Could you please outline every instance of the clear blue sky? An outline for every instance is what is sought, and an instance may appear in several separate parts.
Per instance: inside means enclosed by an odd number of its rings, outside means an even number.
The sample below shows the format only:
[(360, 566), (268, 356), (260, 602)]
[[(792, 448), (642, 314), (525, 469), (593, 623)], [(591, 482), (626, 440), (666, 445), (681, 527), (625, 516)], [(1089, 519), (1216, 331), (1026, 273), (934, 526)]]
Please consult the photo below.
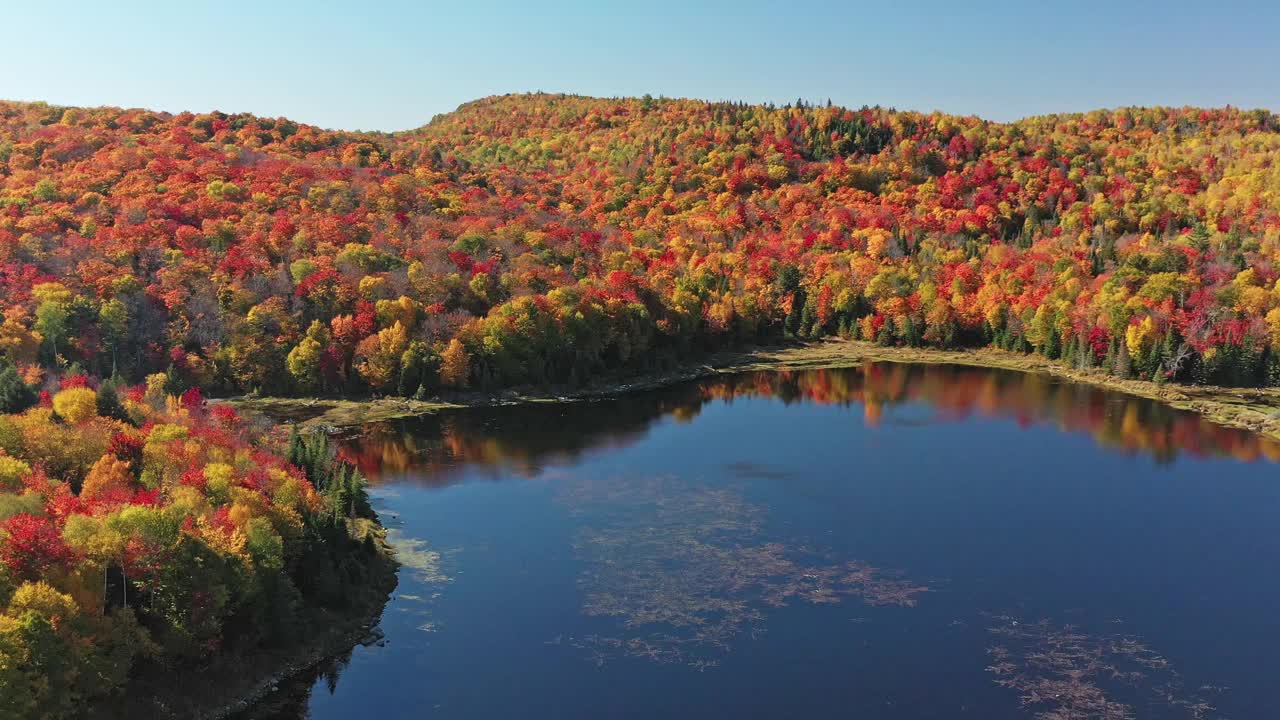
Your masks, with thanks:
[(993, 2), (979, 0), (727, 2), (523, 2), (519, 0), (432, 2), (258, 2), (8, 0), (0, 10), (0, 98), (80, 105), (117, 105), (179, 111), (246, 111), (337, 128), (395, 130), (416, 127), (468, 100), (492, 94), (540, 90), (599, 95), (658, 95), (786, 103), (798, 97), (850, 105), (874, 104), (1014, 119), (1025, 115), (1129, 105), (1194, 105), (1280, 108), (1280, 1), (1097, 0)]

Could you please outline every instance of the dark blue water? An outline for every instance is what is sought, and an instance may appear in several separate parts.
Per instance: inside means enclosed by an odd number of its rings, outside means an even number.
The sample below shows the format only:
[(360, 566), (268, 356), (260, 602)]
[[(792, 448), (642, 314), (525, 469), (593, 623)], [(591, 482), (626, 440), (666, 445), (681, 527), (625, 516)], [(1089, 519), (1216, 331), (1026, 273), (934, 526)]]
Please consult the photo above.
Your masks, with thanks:
[(985, 718), (1055, 717), (1274, 718), (1280, 625), (1280, 534), (1275, 529), (1280, 500), (1274, 445), (1150, 403), (1036, 376), (958, 368), (875, 365), (853, 370), (752, 374), (607, 401), (470, 411), (367, 429), (347, 449), (374, 480), (376, 505), (404, 554), (399, 587), (381, 619), (386, 642), (356, 649), (265, 702), (259, 716), (330, 718), (567, 718), (736, 717)]

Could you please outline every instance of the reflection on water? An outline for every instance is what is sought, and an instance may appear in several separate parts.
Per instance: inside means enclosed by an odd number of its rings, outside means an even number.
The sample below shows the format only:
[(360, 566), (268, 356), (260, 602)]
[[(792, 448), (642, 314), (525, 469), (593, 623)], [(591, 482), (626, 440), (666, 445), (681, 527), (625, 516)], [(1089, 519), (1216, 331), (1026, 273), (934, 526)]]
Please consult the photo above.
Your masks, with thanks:
[(331, 695), (337, 691), (340, 677), (350, 661), (353, 652), (349, 651), (339, 656), (327, 659), (297, 676), (285, 679), (277, 690), (271, 693), (251, 707), (232, 716), (232, 720), (278, 720), (308, 717), (308, 707), (314, 693), (327, 693)]
[(373, 495), (403, 560), (399, 587), (382, 618), (383, 635), (281, 689), (250, 717), (324, 720), (349, 717), (574, 718), (834, 717), (999, 719), (1272, 717), (1274, 713), (1280, 547), (1274, 523), (1280, 500), (1273, 464), (1253, 461), (1277, 457), (1276, 445), (1155, 403), (1035, 375), (970, 368), (872, 364), (857, 369), (741, 374), (603, 401), (477, 409), (364, 428), (343, 448), (377, 484)]
[(623, 635), (568, 636), (567, 643), (586, 650), (598, 665), (619, 654), (667, 663), (680, 663), (703, 669), (719, 663), (707, 650), (729, 651), (733, 640), (744, 633), (756, 638), (765, 631), (766, 609), (782, 607), (793, 601), (830, 605), (855, 596), (870, 604), (912, 606), (927, 588), (890, 576), (860, 561), (824, 562), (814, 551), (767, 539), (761, 529), (765, 509), (749, 503), (734, 489), (691, 487), (673, 478), (657, 478), (632, 481), (617, 479), (584, 481), (562, 485), (559, 498), (575, 517), (586, 521), (574, 538), (574, 552), (584, 565), (578, 579), (585, 615), (620, 620)]
[[(1048, 375), (957, 366), (869, 363), (862, 368), (744, 373), (608, 400), (550, 406), (534, 405), (462, 411), (412, 420), (371, 425), (346, 443), (347, 456), (374, 480), (413, 473), (416, 480), (440, 485), (451, 483), (462, 470), (474, 470), (476, 465), (533, 477), (548, 466), (570, 462), (585, 452), (625, 446), (642, 438), (652, 424), (666, 417), (682, 423), (694, 419), (708, 402), (744, 398), (776, 398), (788, 403), (859, 406), (869, 426), (905, 426), (938, 421), (958, 422), (970, 417), (1011, 418), (1024, 425), (1047, 423), (1063, 430), (1089, 433), (1100, 446), (1148, 454), (1165, 463), (1184, 453), (1199, 456), (1224, 456), (1247, 461), (1261, 459), (1280, 460), (1280, 445), (1252, 433), (1216, 425), (1195, 414), (1176, 410), (1160, 403), (1079, 384), (1063, 382)], [(929, 418), (895, 417), (894, 409), (909, 403), (921, 403), (931, 411)], [(771, 471), (763, 468), (746, 468), (746, 472)]]

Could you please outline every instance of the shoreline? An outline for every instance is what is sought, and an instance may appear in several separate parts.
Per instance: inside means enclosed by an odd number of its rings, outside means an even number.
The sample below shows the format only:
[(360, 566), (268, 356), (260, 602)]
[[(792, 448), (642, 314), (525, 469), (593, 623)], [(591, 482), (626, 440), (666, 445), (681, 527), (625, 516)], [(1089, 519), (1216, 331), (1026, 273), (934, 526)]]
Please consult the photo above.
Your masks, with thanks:
[(629, 379), (608, 379), (575, 388), (555, 389), (514, 389), (499, 393), (471, 393), (452, 395), (446, 399), (423, 401), (400, 398), (367, 399), (244, 397), (217, 400), (240, 410), (276, 421), (296, 422), (299, 426), (333, 431), (369, 423), (409, 418), (457, 409), (532, 403), (562, 403), (590, 400), (655, 389), (717, 375), (766, 370), (811, 370), (855, 367), (867, 362), (960, 365), (1046, 374), (1066, 380), (1157, 401), (1176, 409), (1194, 412), (1217, 424), (1250, 431), (1280, 442), (1280, 388), (1235, 388), (1157, 383), (1147, 380), (1117, 378), (1097, 370), (1078, 370), (1035, 354), (1023, 354), (991, 348), (956, 350), (880, 346), (870, 342), (836, 339), (827, 339), (788, 346), (719, 352), (668, 372), (636, 376)]
[[(1035, 354), (1022, 354), (990, 348), (959, 350), (889, 347), (861, 341), (827, 339), (795, 345), (719, 352), (667, 372), (634, 376), (628, 379), (610, 378), (572, 389), (514, 389), (498, 393), (460, 393), (444, 399), (421, 401), (393, 398), (353, 400), (330, 398), (236, 398), (213, 400), (273, 422), (295, 422), (302, 428), (332, 432), (370, 423), (402, 419), (467, 408), (540, 403), (572, 403), (658, 389), (684, 382), (742, 372), (853, 368), (868, 362), (954, 365), (1034, 373), (1152, 400), (1182, 411), (1192, 412), (1223, 426), (1246, 430), (1280, 442), (1280, 388), (1232, 388), (1157, 383), (1146, 380), (1120, 379), (1097, 370), (1077, 370)], [(165, 717), (190, 717), (200, 720), (225, 720), (247, 711), (282, 686), (329, 659), (343, 654), (374, 632), (386, 601), (395, 586), (391, 584), (377, 607), (367, 607), (322, 640), (274, 657), (267, 653), (252, 659), (261, 664), (280, 659), (261, 679), (248, 683), (231, 668), (214, 669), (214, 673), (240, 678), (233, 700), (214, 707), (170, 707), (162, 697), (152, 711), (163, 708)], [(391, 560), (390, 578), (395, 579), (394, 554), (382, 537), (381, 544)]]
[[(398, 583), (399, 564), (382, 528), (373, 531), (379, 551), (379, 580), (349, 616), (325, 611), (311, 618), (311, 625), (330, 623), (323, 634), (288, 648), (261, 650), (246, 655), (217, 658), (202, 666), (188, 667), (163, 677), (144, 677), (137, 680), (144, 687), (126, 689), (119, 704), (105, 703), (98, 713), (89, 713), (87, 718), (108, 717), (143, 717), (179, 720), (226, 720), (250, 711), (286, 683), (303, 675), (328, 660), (343, 655), (377, 634), (382, 615)], [(164, 689), (157, 691), (145, 688), (156, 681), (165, 683)]]

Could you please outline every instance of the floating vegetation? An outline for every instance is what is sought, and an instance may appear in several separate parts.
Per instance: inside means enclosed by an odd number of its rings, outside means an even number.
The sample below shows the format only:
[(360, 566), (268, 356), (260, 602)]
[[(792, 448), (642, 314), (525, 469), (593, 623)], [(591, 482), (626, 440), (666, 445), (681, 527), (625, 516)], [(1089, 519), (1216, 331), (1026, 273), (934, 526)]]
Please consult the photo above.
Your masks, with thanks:
[[(425, 583), (440, 585), (452, 582), (453, 578), (443, 570), (447, 557), (457, 553), (457, 549), (441, 552), (430, 548), (425, 540), (406, 536), (397, 529), (389, 529), (387, 533), (387, 540), (394, 550), (403, 572), (408, 571), (412, 573), (415, 580)], [(441, 594), (437, 591), (425, 596), (409, 593), (400, 594), (394, 607), (397, 612), (413, 616), (418, 631), (429, 634), (437, 633), (442, 625), (435, 617), (434, 607)]]
[(718, 488), (691, 488), (673, 479), (658, 478), (639, 481), (591, 481), (564, 487), (562, 498), (574, 514), (589, 521), (575, 536), (574, 551), (585, 566), (578, 579), (587, 616), (618, 618), (627, 632), (622, 635), (569, 638), (566, 643), (585, 650), (600, 665), (612, 657), (629, 656), (667, 663), (683, 663), (703, 671), (719, 662), (704, 655), (709, 650), (728, 651), (735, 637), (764, 633), (765, 610), (796, 601), (830, 605), (854, 596), (872, 605), (915, 606), (917, 596), (928, 588), (892, 576), (861, 562), (824, 563), (813, 551), (765, 541), (762, 535), (763, 509), (745, 501), (739, 492)]
[(446, 583), (453, 579), (442, 571), (443, 557), (440, 552), (429, 548), (427, 542), (421, 539), (406, 536), (396, 528), (387, 530), (387, 541), (395, 551), (396, 558), (403, 567), (413, 571), (417, 580), (427, 583)]
[(1019, 692), (1022, 707), (1034, 711), (1042, 720), (1121, 720), (1137, 717), (1184, 718), (1194, 720), (1210, 717), (1215, 708), (1205, 698), (1222, 690), (1206, 685), (1191, 693), (1185, 688), (1181, 677), (1166, 658), (1134, 637), (1119, 635), (1091, 635), (1071, 626), (1055, 626), (1045, 621), (1026, 623), (1009, 616), (997, 616), (988, 631), (998, 639), (998, 644), (988, 650), (992, 662), (986, 669), (995, 676), (997, 685)]

